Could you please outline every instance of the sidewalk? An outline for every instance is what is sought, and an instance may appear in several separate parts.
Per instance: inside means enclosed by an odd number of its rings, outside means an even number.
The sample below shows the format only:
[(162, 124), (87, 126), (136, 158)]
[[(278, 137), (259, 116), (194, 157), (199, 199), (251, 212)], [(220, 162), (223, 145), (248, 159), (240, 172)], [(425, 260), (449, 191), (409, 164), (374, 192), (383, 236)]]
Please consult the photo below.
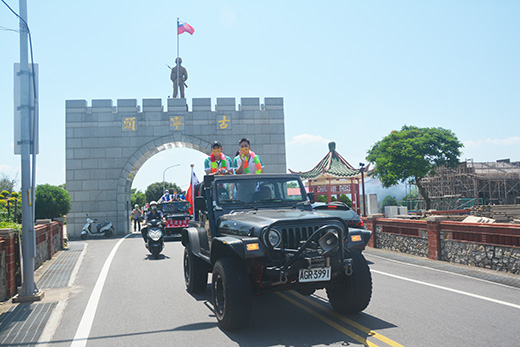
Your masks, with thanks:
[(68, 248), (58, 252), (48, 261), (35, 271), (35, 281), (39, 289), (44, 291), (45, 295), (42, 301), (15, 304), (10, 300), (0, 305), (0, 346), (24, 346), (40, 344), (47, 344), (59, 322), (59, 317), (53, 319), (52, 314), (59, 307), (65, 307), (60, 302), (65, 303), (68, 298), (68, 291), (72, 284), (73, 277), (78, 269), (80, 256), (86, 248), (86, 242), (71, 242)]

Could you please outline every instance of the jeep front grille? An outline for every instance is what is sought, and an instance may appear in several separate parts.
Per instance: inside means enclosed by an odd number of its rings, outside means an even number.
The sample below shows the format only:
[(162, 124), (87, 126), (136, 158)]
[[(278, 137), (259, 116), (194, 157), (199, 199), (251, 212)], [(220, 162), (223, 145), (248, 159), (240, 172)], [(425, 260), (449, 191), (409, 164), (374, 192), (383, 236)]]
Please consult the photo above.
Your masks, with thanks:
[[(276, 229), (280, 231), (282, 238), (281, 248), (288, 249), (298, 249), (301, 243), (301, 241), (305, 242), (320, 226), (290, 226), (286, 227), (276, 227)], [(320, 238), (318, 237), (316, 240)]]

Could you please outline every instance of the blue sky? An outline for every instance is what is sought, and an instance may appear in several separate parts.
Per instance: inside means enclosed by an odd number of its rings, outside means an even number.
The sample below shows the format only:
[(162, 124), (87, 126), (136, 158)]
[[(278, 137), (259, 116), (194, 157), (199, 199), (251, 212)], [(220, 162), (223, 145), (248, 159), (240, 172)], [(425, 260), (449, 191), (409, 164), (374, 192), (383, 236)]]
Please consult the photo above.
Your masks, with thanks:
[[(339, 152), (354, 166), (363, 161), (369, 148), (391, 131), (409, 125), (450, 128), (465, 145), (461, 160), (490, 161), (505, 158), (520, 162), (520, 1), (264, 1), (260, 2), (244, 1), (50, 1), (28, 1), (28, 22), (32, 33), (34, 56), (40, 71), (40, 153), (37, 158), (37, 183), (61, 184), (65, 182), (65, 99), (86, 99), (90, 105), (92, 99), (137, 99), (140, 106), (143, 98), (163, 98), (163, 105), (172, 91), (166, 63), (172, 65), (176, 54), (176, 17), (196, 28), (193, 37), (186, 33), (180, 35), (181, 55), (189, 74), (187, 98), (211, 97), (213, 105), (219, 97), (259, 97), (284, 97), (286, 142), (288, 168), (298, 171), (310, 170), (327, 152), (327, 142), (335, 141)], [(6, 29), (18, 29), (18, 20), (0, 3), (0, 114), (3, 132), (0, 138), (0, 175), (20, 178), (20, 157), (13, 155), (13, 64), (19, 61), (19, 38), (17, 33)], [(190, 162), (195, 164), (197, 176), (201, 177), (204, 155), (193, 150), (174, 149), (159, 153), (148, 161), (137, 174), (133, 187), (144, 190), (149, 183), (165, 180), (186, 186), (189, 180)], [(18, 12), (18, 1), (9, 0), (9, 5)], [(181, 165), (164, 172), (165, 168), (175, 164)]]

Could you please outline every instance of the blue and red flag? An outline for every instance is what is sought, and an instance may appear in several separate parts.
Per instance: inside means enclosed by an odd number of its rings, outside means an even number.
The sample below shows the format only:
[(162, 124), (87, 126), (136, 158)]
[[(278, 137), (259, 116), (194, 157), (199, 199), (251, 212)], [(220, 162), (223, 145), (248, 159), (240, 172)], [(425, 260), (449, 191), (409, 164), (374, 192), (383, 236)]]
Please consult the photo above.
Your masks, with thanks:
[(194, 28), (187, 23), (183, 22), (178, 22), (178, 34), (183, 34), (181, 33), (187, 32), (192, 35), (193, 35), (194, 31), (195, 31)]
[(199, 181), (196, 175), (192, 169), (190, 180), (190, 185), (186, 194), (186, 199), (190, 204), (189, 208), (189, 212), (192, 216), (193, 215), (194, 209), (193, 210), (194, 202), (194, 195), (195, 185), (199, 184)]

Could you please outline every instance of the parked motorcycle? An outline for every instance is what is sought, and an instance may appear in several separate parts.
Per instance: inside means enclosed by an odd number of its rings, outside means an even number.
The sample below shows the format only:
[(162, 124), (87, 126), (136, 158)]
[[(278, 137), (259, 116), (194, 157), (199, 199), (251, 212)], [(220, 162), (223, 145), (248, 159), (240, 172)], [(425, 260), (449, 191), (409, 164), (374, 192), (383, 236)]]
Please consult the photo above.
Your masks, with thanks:
[(153, 219), (147, 222), (147, 226), (148, 230), (147, 235), (147, 241), (146, 245), (148, 249), (155, 259), (158, 259), (160, 254), (164, 247), (164, 238), (163, 225), (161, 219)]
[(112, 236), (114, 232), (113, 223), (107, 221), (103, 223), (96, 225), (96, 232), (92, 232), (92, 227), (91, 227), (93, 223), (97, 222), (97, 219), (91, 219), (88, 214), (86, 214), (87, 218), (86, 223), (83, 227), (81, 233), (81, 238), (86, 239), (88, 235), (93, 236), (104, 236), (108, 238)]

